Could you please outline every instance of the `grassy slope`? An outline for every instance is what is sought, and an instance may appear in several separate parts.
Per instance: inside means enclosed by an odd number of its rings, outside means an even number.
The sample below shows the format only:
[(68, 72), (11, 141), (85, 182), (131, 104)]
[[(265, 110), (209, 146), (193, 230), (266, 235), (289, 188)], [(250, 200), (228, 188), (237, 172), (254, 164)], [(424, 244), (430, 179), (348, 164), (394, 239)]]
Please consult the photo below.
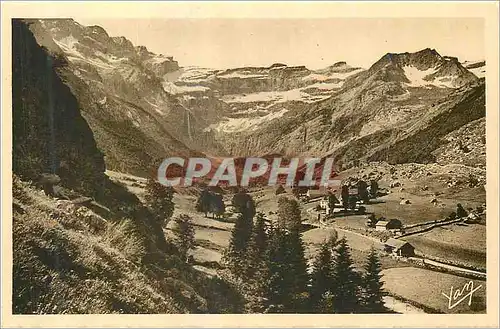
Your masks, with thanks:
[[(182, 263), (174, 252), (168, 253), (158, 250), (151, 252), (136, 220), (123, 220), (105, 219), (85, 207), (78, 208), (69, 202), (56, 200), (46, 196), (40, 191), (14, 177), (14, 197), (13, 240), (14, 255), (13, 278), (13, 313), (186, 313), (225, 312), (227, 292), (213, 288), (220, 283), (201, 274), (188, 265)], [(237, 303), (232, 301), (231, 311), (236, 312)]]
[[(383, 271), (383, 278), (385, 282), (385, 288), (391, 293), (416, 302), (430, 308), (446, 313), (484, 313), (486, 308), (486, 282), (482, 281), (474, 280), (474, 287), (483, 286), (473, 294), (471, 306), (468, 305), (469, 298), (450, 310), (448, 307), (448, 300), (442, 293), (449, 295), (451, 287), (461, 290), (463, 286), (471, 280), (453, 275), (426, 270), (418, 268), (406, 267), (388, 269)], [(468, 293), (464, 291), (463, 297)]]

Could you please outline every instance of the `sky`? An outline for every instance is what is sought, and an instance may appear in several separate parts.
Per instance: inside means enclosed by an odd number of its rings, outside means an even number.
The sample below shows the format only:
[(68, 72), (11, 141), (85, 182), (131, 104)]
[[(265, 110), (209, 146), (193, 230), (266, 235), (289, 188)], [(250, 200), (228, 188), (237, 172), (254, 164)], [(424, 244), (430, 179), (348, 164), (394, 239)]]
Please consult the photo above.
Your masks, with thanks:
[(304, 65), (312, 69), (322, 68), (339, 61), (344, 61), (353, 66), (367, 68), (386, 53), (412, 52), (427, 48), (434, 48), (442, 55), (458, 57), (460, 61), (469, 60), (481, 60), (485, 58), (484, 32), (483, 18), (363, 18), (261, 19), (247, 18), (229, 19), (225, 18), (163, 19), (83, 18), (73, 17), (76, 21), (84, 25), (98, 25), (103, 27), (110, 36), (124, 36), (135, 45), (145, 45), (151, 52), (174, 56), (181, 66), (196, 66), (212, 68), (225, 68), (249, 66), (268, 66), (274, 63), (284, 63), (288, 65)]

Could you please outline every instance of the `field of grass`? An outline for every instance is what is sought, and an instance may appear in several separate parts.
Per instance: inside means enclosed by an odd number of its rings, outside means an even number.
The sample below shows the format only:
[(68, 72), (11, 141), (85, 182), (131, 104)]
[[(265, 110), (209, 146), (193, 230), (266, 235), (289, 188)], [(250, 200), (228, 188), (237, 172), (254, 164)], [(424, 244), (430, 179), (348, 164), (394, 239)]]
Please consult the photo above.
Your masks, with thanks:
[(428, 232), (416, 235), (405, 237), (407, 241), (414, 245), (417, 251), (423, 254), (450, 260), (483, 268), (486, 268), (486, 227), (483, 225), (474, 224), (465, 226), (453, 225), (434, 229)]
[[(417, 223), (440, 219), (443, 219), (456, 209), (452, 207), (446, 207), (441, 205), (435, 206), (430, 203), (431, 198), (427, 198), (408, 195), (407, 193), (401, 193), (397, 192), (381, 198), (385, 202), (367, 206), (367, 211), (373, 212), (377, 217), (382, 216), (389, 219), (393, 218), (400, 219), (404, 225), (409, 225)], [(410, 200), (411, 204), (400, 204), (401, 198), (404, 198)]]
[(438, 227), (428, 232), (413, 236), (416, 237), (420, 237), (437, 242), (453, 245), (465, 247), (468, 249), (482, 252), (486, 250), (486, 225), (475, 224), (459, 225), (455, 224), (453, 225)]
[(197, 246), (197, 247), (189, 253), (193, 256), (195, 261), (200, 262), (220, 262), (222, 257), (221, 254), (215, 251), (203, 247)]
[(215, 244), (224, 248), (228, 246), (231, 233), (230, 231), (224, 231), (204, 228), (202, 227), (196, 227), (195, 237), (198, 241), (198, 239), (203, 240), (208, 240)]
[[(480, 204), (474, 202), (470, 203), (466, 203), (462, 201), (443, 199), (438, 198), (439, 202), (436, 206), (429, 202), (434, 198), (430, 196), (413, 195), (404, 191), (400, 192), (397, 190), (387, 195), (373, 200), (371, 204), (363, 205), (368, 213), (373, 213), (377, 218), (384, 217), (390, 219), (395, 218), (401, 220), (404, 225), (408, 225), (430, 221), (442, 219), (446, 218), (450, 213), (456, 211), (456, 203), (461, 202), (466, 207), (475, 207)], [(366, 228), (366, 215), (354, 214), (340, 212), (336, 212), (334, 218), (337, 225), (342, 226), (346, 226), (354, 228)], [(401, 199), (406, 199), (410, 200), (411, 204), (400, 204)]]
[[(415, 246), (418, 252), (442, 258), (450, 259), (481, 267), (485, 267), (485, 226), (479, 225), (470, 225), (466, 227), (454, 225), (436, 229), (423, 234), (405, 238)], [(220, 261), (222, 250), (228, 246), (233, 224), (222, 220), (208, 218), (194, 210), (196, 196), (192, 195), (176, 193), (174, 197), (175, 207), (174, 217), (182, 213), (187, 214), (192, 217), (195, 225), (197, 247), (192, 252), (197, 269), (203, 272), (214, 274), (218, 267), (216, 263)], [(409, 194), (406, 189), (416, 189), (407, 185), (402, 192), (398, 188), (392, 189), (392, 193), (377, 199), (375, 203), (366, 206), (368, 212), (374, 212), (377, 217), (382, 216), (401, 219), (405, 225), (442, 218), (455, 210), (456, 201), (452, 200), (440, 199), (440, 204), (436, 206), (430, 203), (431, 195), (425, 194)], [(356, 233), (334, 228), (342, 227), (365, 228), (366, 217), (362, 215), (347, 215), (337, 214), (334, 224), (328, 228), (314, 228), (304, 231), (302, 236), (306, 250), (306, 257), (310, 259), (314, 258), (321, 244), (332, 235), (345, 236), (351, 249), (351, 254), (356, 268), (361, 270), (366, 261), (369, 250), (373, 247), (379, 250), (383, 249), (383, 244), (375, 240)], [(273, 219), (277, 210), (277, 201), (280, 196), (293, 197), (290, 193), (275, 196), (275, 188), (265, 187), (250, 191), (257, 205), (257, 209)], [(381, 250), (380, 257), (383, 269), (402, 268), (412, 268), (412, 264), (400, 261), (387, 256)], [(399, 204), (401, 198), (410, 199), (412, 203), (403, 205)], [(314, 206), (314, 203), (302, 204), (302, 211)], [(225, 202), (229, 205), (230, 195), (225, 195)], [(407, 287), (420, 287), (412, 281)], [(442, 273), (432, 274), (442, 276)], [(307, 218), (307, 214), (302, 217)]]
[[(460, 313), (486, 313), (486, 281), (472, 280), (457, 276), (413, 267), (406, 267), (404, 268), (394, 268), (383, 270), (383, 276), (384, 286), (387, 291), (394, 295), (399, 296), (440, 312), (453, 314)], [(470, 307), (468, 304), (470, 298), (467, 298), (455, 307), (449, 309), (449, 300), (442, 293), (450, 296), (450, 290), (453, 286), (453, 295), (457, 289), (461, 291), (466, 284), (472, 281), (475, 288), (482, 286), (478, 290), (473, 293), (472, 301)], [(462, 296), (451, 302), (452, 306), (468, 293), (465, 290)]]

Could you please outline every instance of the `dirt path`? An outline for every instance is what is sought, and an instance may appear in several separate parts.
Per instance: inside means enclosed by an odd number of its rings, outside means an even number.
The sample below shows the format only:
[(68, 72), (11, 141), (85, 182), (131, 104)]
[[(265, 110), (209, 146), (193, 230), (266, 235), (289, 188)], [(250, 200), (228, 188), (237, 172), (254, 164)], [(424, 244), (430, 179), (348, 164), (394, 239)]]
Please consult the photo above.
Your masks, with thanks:
[(349, 243), (349, 244), (353, 243), (353, 248), (361, 250), (369, 250), (373, 246), (376, 248), (383, 249), (384, 245), (379, 239), (356, 232), (340, 228), (334, 225), (322, 225), (318, 223), (308, 223), (307, 224), (315, 227), (320, 228), (336, 230), (339, 234), (339, 238), (345, 236)]
[(456, 271), (462, 272), (475, 274), (480, 276), (486, 278), (486, 273), (481, 272), (468, 269), (460, 267), (442, 263), (435, 261), (427, 259), (424, 259), (424, 263), (444, 268)]
[(412, 305), (399, 300), (391, 296), (385, 296), (383, 300), (386, 307), (398, 313), (405, 314), (426, 314), (423, 310)]

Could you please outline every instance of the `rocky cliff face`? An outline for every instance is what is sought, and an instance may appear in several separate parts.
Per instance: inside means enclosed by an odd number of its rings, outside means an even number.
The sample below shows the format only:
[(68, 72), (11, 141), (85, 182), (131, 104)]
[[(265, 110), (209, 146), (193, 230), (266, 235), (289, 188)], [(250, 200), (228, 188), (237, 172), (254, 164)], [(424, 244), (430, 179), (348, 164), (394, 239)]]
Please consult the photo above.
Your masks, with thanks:
[(12, 64), (13, 138), (13, 171), (25, 179), (36, 181), (42, 173), (58, 174), (66, 186), (92, 193), (102, 184), (105, 167), (102, 152), (97, 148), (92, 132), (84, 118), (81, 116), (82, 104), (80, 99), (76, 98), (71, 89), (64, 81), (65, 77), (70, 78), (71, 74), (65, 58), (50, 55), (47, 50), (40, 47), (26, 24), (18, 20), (12, 20), (12, 43), (13, 60)]
[(70, 87), (82, 105), (82, 113), (94, 132), (98, 146), (105, 153), (106, 168), (145, 176), (155, 161), (170, 155), (185, 156), (201, 154), (199, 151), (210, 149), (210, 138), (205, 136), (201, 129), (197, 129), (198, 123), (192, 115), (178, 100), (163, 89), (162, 76), (178, 69), (177, 63), (170, 57), (152, 54), (144, 47), (134, 47), (130, 41), (122, 37), (110, 37), (102, 28), (95, 26), (85, 27), (72, 20), (30, 20), (30, 29), (34, 35), (38, 44), (48, 49), (50, 53), (64, 60), (67, 68), (62, 74), (66, 84)]
[(352, 76), (364, 71), (360, 68), (355, 68), (348, 65), (344, 62), (340, 62), (322, 70), (312, 71), (302, 66), (292, 67), (282, 64), (274, 64), (269, 67), (250, 67), (225, 70), (211, 70), (191, 67), (182, 69), (177, 75), (173, 74), (165, 76), (164, 86), (167, 91), (177, 96), (185, 107), (192, 110), (197, 118), (205, 123), (204, 131), (213, 133), (225, 151), (231, 153), (232, 149), (226, 147), (226, 138), (233, 139), (227, 135), (247, 131), (253, 131), (266, 122), (280, 118), (293, 108), (300, 108), (328, 98), (341, 88), (347, 77)]
[[(183, 260), (168, 245), (161, 225), (136, 196), (106, 178), (103, 154), (94, 140), (94, 133), (107, 153), (111, 150), (108, 137), (118, 133), (124, 144), (117, 146), (120, 152), (129, 152), (135, 158), (151, 154), (146, 150), (130, 148), (139, 138), (136, 131), (116, 126), (107, 110), (119, 110), (101, 106), (91, 85), (73, 73), (75, 68), (46, 35), (37, 30), (38, 26), (22, 20), (12, 20), (13, 118), (13, 184), (12, 193), (13, 223), (12, 308), (15, 314), (150, 313), (224, 313), (227, 304), (227, 312), (238, 313), (238, 304), (233, 300), (227, 303), (228, 296), (239, 297), (232, 289), (201, 274)], [(36, 181), (42, 173), (55, 173), (61, 177), (61, 188), (71, 200), (57, 199), (44, 193), (27, 180)], [(82, 202), (88, 195), (93, 200)], [(37, 40), (32, 31), (38, 34)]]

